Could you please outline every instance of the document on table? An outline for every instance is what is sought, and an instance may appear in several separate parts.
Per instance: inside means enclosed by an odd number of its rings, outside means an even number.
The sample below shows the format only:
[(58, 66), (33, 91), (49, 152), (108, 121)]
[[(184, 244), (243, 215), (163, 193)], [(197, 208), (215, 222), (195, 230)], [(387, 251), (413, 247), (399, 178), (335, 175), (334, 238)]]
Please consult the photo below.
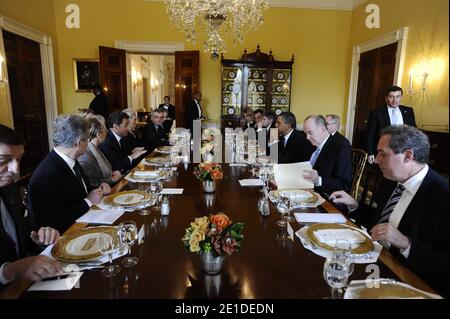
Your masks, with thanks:
[(298, 223), (304, 224), (305, 223), (344, 223), (346, 222), (346, 218), (341, 214), (321, 213), (294, 213), (296, 219)]
[(61, 291), (70, 290), (78, 283), (80, 278), (83, 274), (83, 272), (74, 272), (62, 277), (63, 279), (54, 278), (54, 280), (42, 281), (38, 281), (33, 284), (27, 291)]
[(304, 170), (311, 170), (312, 168), (310, 162), (298, 162), (300, 163), (286, 164), (274, 164), (274, 174), (275, 182), (279, 190), (286, 189), (310, 189), (314, 188), (314, 184), (310, 181), (305, 180), (303, 176), (305, 174)]
[(99, 210), (94, 210), (92, 209), (75, 221), (79, 223), (100, 224), (105, 224), (110, 225), (114, 223), (118, 218), (124, 214), (124, 210), (122, 209)]

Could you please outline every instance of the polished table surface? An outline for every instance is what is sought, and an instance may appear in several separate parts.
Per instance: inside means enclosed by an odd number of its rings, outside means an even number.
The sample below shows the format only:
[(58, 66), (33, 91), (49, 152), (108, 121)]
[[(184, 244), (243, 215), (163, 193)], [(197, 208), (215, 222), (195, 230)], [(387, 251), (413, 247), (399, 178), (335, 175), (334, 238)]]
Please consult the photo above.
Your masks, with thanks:
[[(261, 196), (260, 187), (240, 187), (239, 179), (251, 177), (247, 167), (234, 167), (224, 164), (225, 179), (219, 182), (215, 195), (205, 196), (201, 188), (201, 183), (197, 181), (192, 173), (192, 163), (187, 169), (180, 163), (176, 176), (170, 181), (163, 183), (166, 188), (184, 188), (184, 194), (170, 196), (170, 216), (162, 217), (159, 212), (152, 211), (148, 216), (139, 215), (138, 212), (126, 212), (115, 224), (128, 220), (135, 220), (139, 230), (143, 224), (145, 228), (144, 243), (132, 246), (132, 255), (139, 257), (139, 264), (131, 268), (123, 268), (118, 276), (111, 278), (103, 277), (98, 269), (85, 271), (79, 282), (79, 288), (60, 292), (25, 292), (30, 283), (25, 281), (14, 283), (0, 295), (4, 297), (39, 298), (321, 298), (329, 295), (329, 288), (325, 282), (322, 275), (324, 259), (304, 248), (297, 237), (292, 241), (281, 240), (282, 230), (274, 223), (281, 217), (272, 204), (269, 216), (264, 217), (258, 212), (257, 201)], [(244, 222), (244, 239), (240, 251), (226, 258), (224, 269), (220, 274), (213, 276), (201, 273), (199, 255), (186, 251), (181, 239), (185, 230), (194, 219), (215, 212), (224, 212), (235, 222)], [(393, 259), (387, 251), (383, 250), (378, 262), (381, 277), (399, 279), (421, 289), (433, 292), (423, 281)], [(350, 280), (365, 279), (370, 273), (365, 272), (367, 265), (357, 264)], [(337, 212), (330, 203), (324, 203), (320, 208), (303, 210), (310, 212)], [(134, 189), (139, 185), (123, 180), (113, 190)], [(87, 225), (81, 224), (74, 224), (68, 233), (76, 231)], [(290, 223), (296, 232), (301, 226), (295, 221)], [(212, 201), (212, 205), (207, 206), (207, 201)], [(116, 265), (121, 259), (113, 261)]]

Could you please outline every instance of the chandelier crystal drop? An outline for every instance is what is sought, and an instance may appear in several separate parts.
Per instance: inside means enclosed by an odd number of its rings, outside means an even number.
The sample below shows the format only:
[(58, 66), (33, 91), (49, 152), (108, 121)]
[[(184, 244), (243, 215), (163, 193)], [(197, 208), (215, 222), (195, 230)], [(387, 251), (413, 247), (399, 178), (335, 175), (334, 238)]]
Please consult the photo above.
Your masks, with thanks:
[(166, 0), (167, 10), (173, 25), (178, 29), (184, 33), (187, 41), (191, 41), (195, 43), (196, 37), (196, 22), (205, 27), (207, 38), (204, 42), (204, 46), (205, 52), (211, 53), (211, 58), (217, 59), (221, 53), (226, 52), (226, 44), (224, 40), (224, 35), (227, 34), (231, 36), (233, 40), (233, 44), (242, 43), (245, 33), (255, 30), (264, 22), (263, 13), (268, 7), (267, 0)]

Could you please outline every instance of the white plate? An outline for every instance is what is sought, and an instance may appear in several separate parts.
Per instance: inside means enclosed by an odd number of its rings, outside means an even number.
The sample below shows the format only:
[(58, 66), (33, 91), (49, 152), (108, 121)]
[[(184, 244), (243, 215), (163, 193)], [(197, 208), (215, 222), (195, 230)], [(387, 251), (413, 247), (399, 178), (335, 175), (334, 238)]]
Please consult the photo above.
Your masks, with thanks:
[(224, 99), (223, 99), (225, 104), (228, 104), (230, 102), (230, 98), (228, 97), (224, 97)]
[(122, 195), (116, 196), (113, 200), (114, 203), (119, 205), (130, 206), (141, 204), (144, 199), (145, 199), (144, 195), (140, 194), (124, 194)]
[(277, 104), (278, 102), (279, 101), (275, 98), (272, 99), (272, 104)]
[(247, 102), (249, 103), (247, 104), (252, 104), (253, 103), (253, 99), (250, 97), (249, 97)]
[(277, 75), (277, 79), (281, 80), (284, 79), (284, 74), (282, 73), (278, 73)]
[(257, 89), (259, 89), (257, 90), (261, 92), (264, 91), (264, 86), (265, 85), (262, 84), (258, 85)]
[(287, 102), (288, 101), (284, 98), (281, 98), (280, 101), (281, 104), (286, 104)]
[(235, 72), (231, 71), (228, 73), (228, 77), (230, 78), (234, 78), (236, 76)]
[(253, 75), (254, 78), (259, 78), (260, 76), (261, 75), (257, 72), (259, 71), (255, 71)]
[(281, 114), (282, 112), (283, 111), (279, 108), (278, 107), (275, 111), (275, 113), (277, 116)]
[(263, 98), (258, 98), (257, 101), (258, 104), (263, 104), (264, 102)]
[(282, 88), (279, 84), (277, 87), (276, 85), (276, 91), (278, 92), (282, 92)]

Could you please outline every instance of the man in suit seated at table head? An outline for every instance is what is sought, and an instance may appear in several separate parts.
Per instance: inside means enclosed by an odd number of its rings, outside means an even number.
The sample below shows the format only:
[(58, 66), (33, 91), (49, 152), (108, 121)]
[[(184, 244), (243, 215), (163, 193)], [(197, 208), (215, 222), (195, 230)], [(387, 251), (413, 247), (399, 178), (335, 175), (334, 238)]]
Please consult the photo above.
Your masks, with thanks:
[(328, 114), (325, 116), (326, 122), (326, 126), (328, 131), (335, 140), (341, 143), (350, 144), (349, 140), (344, 136), (339, 133), (340, 124), (341, 124), (340, 118), (338, 115), (334, 114)]
[(98, 188), (91, 190), (88, 178), (83, 171), (78, 159), (87, 150), (90, 127), (87, 120), (77, 115), (59, 115), (53, 125), (53, 140), (54, 148), (35, 169), (29, 182), (29, 198), (30, 208), (38, 226), (48, 225), (62, 232), (66, 231), (78, 218), (88, 211), (90, 207), (101, 202), (103, 196), (111, 192), (110, 186), (103, 182)]
[(278, 155), (278, 163), (282, 164), (287, 163), (293, 163), (302, 162), (308, 159), (311, 153), (312, 149), (311, 145), (307, 141), (304, 136), (304, 134), (296, 129), (296, 118), (294, 114), (290, 112), (283, 112), (277, 117), (276, 126), (280, 135)]
[(49, 227), (42, 227), (37, 232), (30, 230), (34, 228), (30, 220), (31, 216), (26, 213), (26, 209), (21, 198), (18, 186), (14, 181), (19, 175), (19, 165), (24, 153), (24, 144), (21, 138), (15, 131), (10, 128), (0, 124), (0, 289), (12, 281), (18, 279), (23, 279), (38, 280), (43, 277), (52, 276), (63, 270), (57, 261), (45, 256), (31, 256), (35, 253), (39, 253), (39, 246), (54, 244), (59, 238), (59, 232)]
[(146, 153), (145, 147), (134, 147), (127, 144), (127, 140), (122, 138), (127, 136), (129, 132), (128, 128), (129, 120), (129, 116), (123, 112), (114, 112), (110, 114), (107, 122), (109, 130), (105, 139), (99, 146), (100, 149), (109, 161), (110, 161), (113, 171), (118, 170), (123, 174), (138, 164), (137, 159), (142, 155)]
[(349, 192), (352, 179), (352, 157), (350, 144), (343, 144), (336, 141), (327, 130), (325, 118), (321, 115), (309, 115), (304, 122), (304, 130), (308, 139), (312, 146), (316, 148), (309, 159), (313, 169), (305, 175), (305, 179), (312, 181), (315, 187), (319, 192), (331, 194), (334, 191), (344, 189)]
[(151, 114), (151, 118), (149, 122), (146, 126), (142, 128), (142, 137), (148, 151), (151, 152), (156, 148), (160, 146), (166, 146), (170, 145), (168, 133), (163, 126), (165, 115), (165, 109), (160, 108), (155, 110)]
[(164, 99), (164, 103), (160, 104), (158, 108), (162, 108), (166, 110), (167, 114), (166, 118), (163, 124), (165, 130), (169, 132), (171, 130), (173, 122), (176, 118), (176, 110), (174, 105), (170, 104), (170, 97), (165, 95)]
[(385, 97), (386, 105), (380, 107), (370, 112), (367, 127), (366, 145), (368, 154), (368, 161), (372, 164), (375, 158), (377, 143), (379, 139), (381, 130), (390, 125), (399, 125), (404, 124), (416, 127), (414, 111), (411, 107), (400, 105), (403, 94), (403, 90), (397, 86), (391, 86), (386, 91)]
[(384, 247), (388, 249), (404, 264), (442, 294), (448, 297), (449, 271), (449, 187), (448, 180), (439, 175), (428, 166), (430, 147), (428, 137), (421, 131), (411, 126), (405, 125), (389, 126), (381, 131), (381, 136), (377, 148), (378, 152), (374, 162), (378, 165), (385, 178), (396, 183), (388, 183), (388, 187), (382, 188), (378, 193), (374, 194), (377, 205), (376, 211), (360, 204), (344, 191), (338, 191), (330, 195), (333, 202), (346, 204), (350, 211), (350, 217), (355, 218), (357, 223), (364, 225), (369, 229), (373, 240), (380, 241)]

